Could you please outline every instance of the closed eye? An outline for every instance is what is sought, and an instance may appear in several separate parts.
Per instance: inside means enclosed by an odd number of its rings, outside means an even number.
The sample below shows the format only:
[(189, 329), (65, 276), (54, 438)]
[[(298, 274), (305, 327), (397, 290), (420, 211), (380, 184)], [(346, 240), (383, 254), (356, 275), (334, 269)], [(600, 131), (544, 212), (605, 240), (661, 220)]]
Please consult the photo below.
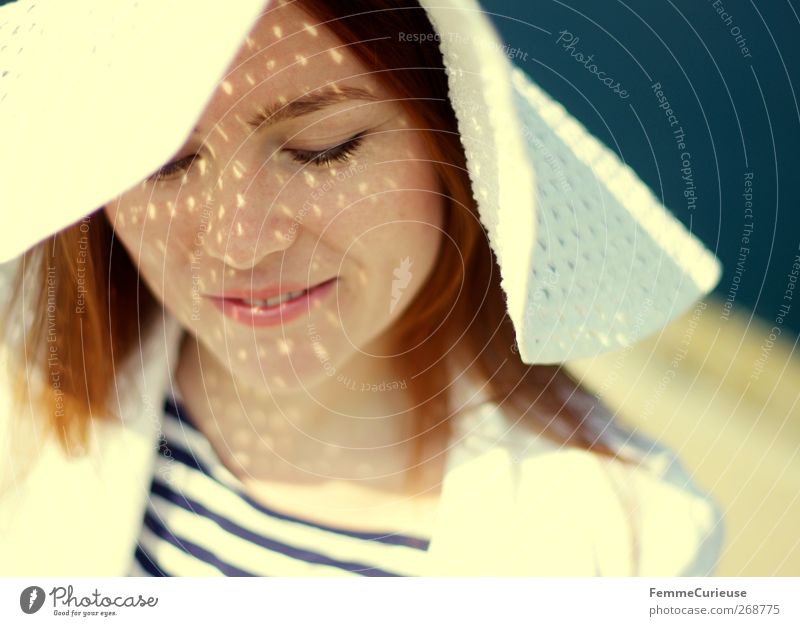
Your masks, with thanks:
[(197, 154), (192, 154), (166, 164), (148, 178), (149, 181), (155, 181), (168, 180), (175, 177), (175, 176), (188, 170), (192, 163), (198, 156)]
[(296, 161), (303, 164), (313, 164), (317, 166), (327, 166), (334, 162), (344, 162), (348, 160), (357, 149), (363, 140), (366, 131), (363, 131), (343, 142), (320, 151), (315, 151), (291, 149), (286, 150), (291, 156)]
[[(362, 131), (349, 139), (337, 145), (318, 151), (291, 149), (285, 149), (296, 162), (304, 164), (313, 164), (317, 166), (328, 166), (334, 162), (347, 162), (362, 142), (367, 131)], [(169, 180), (187, 171), (199, 154), (192, 154), (166, 164), (148, 178), (149, 181), (158, 181)]]

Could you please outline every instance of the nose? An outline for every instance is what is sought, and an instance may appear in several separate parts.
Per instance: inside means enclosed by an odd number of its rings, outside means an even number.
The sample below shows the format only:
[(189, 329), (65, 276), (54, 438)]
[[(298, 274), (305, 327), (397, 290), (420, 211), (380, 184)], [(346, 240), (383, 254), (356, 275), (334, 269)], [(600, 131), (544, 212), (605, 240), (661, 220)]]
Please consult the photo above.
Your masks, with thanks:
[(296, 237), (296, 226), (286, 213), (286, 208), (276, 202), (276, 194), (266, 186), (243, 175), (242, 168), (233, 167), (217, 178), (214, 192), (208, 195), (211, 209), (204, 238), (204, 247), (207, 254), (234, 269), (243, 270), (255, 267), (266, 257), (272, 253), (285, 251)]

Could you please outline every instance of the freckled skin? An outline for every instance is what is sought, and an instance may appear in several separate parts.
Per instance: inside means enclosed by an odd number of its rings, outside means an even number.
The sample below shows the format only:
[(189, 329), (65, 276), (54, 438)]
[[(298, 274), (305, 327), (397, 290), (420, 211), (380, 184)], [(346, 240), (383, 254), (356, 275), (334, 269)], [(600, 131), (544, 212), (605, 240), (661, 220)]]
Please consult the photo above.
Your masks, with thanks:
[[(290, 4), (270, 11), (255, 26), (197, 124), (199, 132), (189, 138), (175, 160), (198, 152), (199, 156), (186, 172), (160, 182), (145, 181), (106, 206), (107, 214), (150, 288), (209, 352), (235, 371), (240, 383), (280, 390), (307, 389), (330, 381), (308, 335), (316, 333), (336, 369), (356, 357), (366, 344), (379, 337), (405, 309), (432, 268), (441, 237), (441, 204), (436, 177), (418, 132), (406, 129), (412, 124), (392, 95), (327, 29), (303, 26), (315, 21)], [(232, 288), (262, 287), (283, 281), (316, 283), (340, 275), (338, 291), (318, 310), (283, 327), (252, 329), (224, 317), (201, 294), (220, 294)], [(348, 100), (302, 117), (256, 130), (246, 124), (260, 105), (294, 99), (329, 83), (369, 90), (379, 101)], [(365, 130), (368, 134), (349, 160), (321, 166), (294, 162), (288, 149), (317, 150), (334, 146)], [(395, 310), (389, 314), (393, 272), (407, 256), (412, 262), (412, 278)], [(278, 350), (280, 340), (293, 344), (290, 352)]]
[[(381, 342), (431, 273), (442, 241), (443, 203), (439, 183), (422, 138), (392, 94), (324, 26), (312, 30), (303, 24), (316, 22), (291, 3), (271, 10), (259, 20), (196, 125), (198, 130), (171, 161), (199, 154), (186, 172), (158, 182), (147, 180), (124, 193), (105, 207), (117, 235), (134, 260), (148, 286), (188, 331), (180, 356), (176, 380), (192, 414), (228, 468), (262, 486), (268, 480), (300, 481), (300, 476), (377, 477), (371, 484), (399, 484), (412, 440), (405, 417), (394, 417), (409, 407), (402, 391), (392, 394), (351, 391), (336, 378), (372, 385), (393, 379), (392, 359), (371, 356), (392, 352)], [(252, 328), (225, 317), (202, 295), (286, 282), (314, 284), (339, 275), (339, 285), (321, 307), (283, 326)], [(291, 100), (330, 84), (369, 91), (377, 100), (346, 100), (304, 116), (254, 130), (247, 123), (261, 106)], [(363, 130), (367, 133), (348, 161), (324, 166), (294, 161), (291, 150), (317, 151), (339, 145)], [(404, 276), (401, 297), (390, 312), (396, 271)], [(304, 510), (325, 499), (317, 493), (302, 504)], [(344, 503), (344, 492), (330, 492), (332, 502)], [(405, 506), (403, 512), (425, 519)], [(357, 419), (353, 416), (376, 416), (382, 419)]]

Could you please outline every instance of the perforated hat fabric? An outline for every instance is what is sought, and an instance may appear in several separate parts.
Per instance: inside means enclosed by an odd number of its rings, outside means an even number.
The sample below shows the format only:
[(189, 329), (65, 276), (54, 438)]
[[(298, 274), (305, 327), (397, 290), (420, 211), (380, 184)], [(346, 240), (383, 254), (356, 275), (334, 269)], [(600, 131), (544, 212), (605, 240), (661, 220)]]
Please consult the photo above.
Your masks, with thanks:
[(665, 326), (670, 320), (687, 310), (696, 300), (711, 291), (719, 280), (721, 269), (718, 260), (674, 218), (635, 173), (520, 71), (513, 71), (514, 96), (529, 155), (536, 173), (536, 244), (528, 264), (529, 270), (525, 293), (526, 311), (522, 321), (517, 321), (518, 335), (525, 338), (519, 350), (526, 363), (554, 362), (592, 356), (600, 352), (625, 347)]
[(476, 2), (457, 0), (421, 0), (439, 36), (449, 85), (480, 216), (499, 264), (509, 313), (515, 328), (520, 356), (525, 363), (555, 363), (592, 356), (626, 346), (660, 329), (713, 289), (722, 274), (718, 260), (666, 209), (634, 172), (563, 108), (508, 60), (498, 35)]
[[(501, 280), (521, 359), (528, 364), (561, 362), (624, 347), (660, 329), (713, 289), (721, 274), (719, 261), (673, 217), (634, 172), (507, 59), (498, 35), (476, 1), (467, 0), (421, 0), (437, 33), (479, 215), (500, 266)], [(0, 7), (0, 219), (0, 262), (6, 261), (112, 199), (146, 177), (180, 148), (259, 14), (269, 5), (262, 0), (204, 4), (202, 11), (186, 0), (160, 1), (78, 0), (71, 2), (19, 2)], [(192, 49), (192, 64), (162, 63), (175, 49)], [(146, 95), (155, 91), (170, 95), (154, 103)]]

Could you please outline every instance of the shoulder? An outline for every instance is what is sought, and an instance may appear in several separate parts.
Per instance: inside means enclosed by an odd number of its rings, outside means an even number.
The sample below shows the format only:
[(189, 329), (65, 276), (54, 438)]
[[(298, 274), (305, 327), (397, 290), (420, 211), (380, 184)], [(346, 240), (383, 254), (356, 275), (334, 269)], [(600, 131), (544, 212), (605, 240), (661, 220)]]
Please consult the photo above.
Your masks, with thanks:
[[(709, 576), (713, 574), (721, 554), (724, 532), (722, 511), (712, 496), (700, 489), (675, 451), (660, 443), (611, 422), (607, 434), (614, 447), (636, 463), (628, 464), (582, 449), (560, 445), (532, 432), (523, 424), (512, 424), (495, 405), (489, 404), (460, 423), (459, 428), (474, 448), (501, 450), (506, 455), (513, 478), (516, 504), (513, 531), (519, 546), (531, 544), (531, 560), (549, 550), (553, 559), (573, 554), (575, 563), (584, 563), (582, 553), (590, 552), (592, 563), (585, 565), (590, 571), (563, 569), (565, 575)], [(529, 538), (533, 532), (545, 538)]]
[(709, 576), (714, 574), (721, 555), (724, 537), (724, 521), (721, 507), (711, 494), (701, 489), (693, 475), (686, 467), (674, 450), (652, 439), (631, 435), (630, 439), (620, 443), (621, 452), (639, 460), (637, 465), (627, 465), (615, 460), (606, 464), (606, 471), (621, 495), (621, 501), (631, 521), (636, 557), (636, 574), (643, 576)]

